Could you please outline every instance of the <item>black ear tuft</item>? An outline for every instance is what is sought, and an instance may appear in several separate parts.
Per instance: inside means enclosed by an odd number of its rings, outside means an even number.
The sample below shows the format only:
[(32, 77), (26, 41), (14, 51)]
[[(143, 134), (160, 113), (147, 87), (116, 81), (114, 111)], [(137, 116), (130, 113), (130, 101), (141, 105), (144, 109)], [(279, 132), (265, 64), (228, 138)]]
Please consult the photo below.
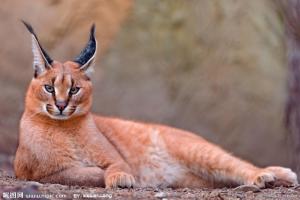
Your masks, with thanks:
[(86, 46), (81, 52), (74, 60), (74, 62), (79, 63), (81, 67), (88, 63), (95, 55), (97, 46), (97, 42), (95, 38), (95, 24), (93, 24), (90, 31), (90, 37), (88, 42)]
[(90, 39), (95, 39), (95, 25), (93, 22), (90, 32)]
[(31, 25), (23, 20), (21, 20), (22, 22), (26, 27), (30, 33), (36, 36), (36, 34), (35, 34), (33, 29)]
[(40, 43), (37, 36), (34, 31), (31, 25), (23, 20), (21, 20), (22, 22), (30, 33), (34, 36), (42, 52), (42, 53), (49, 65), (51, 65), (53, 61), (50, 57), (42, 47), (40, 44)]

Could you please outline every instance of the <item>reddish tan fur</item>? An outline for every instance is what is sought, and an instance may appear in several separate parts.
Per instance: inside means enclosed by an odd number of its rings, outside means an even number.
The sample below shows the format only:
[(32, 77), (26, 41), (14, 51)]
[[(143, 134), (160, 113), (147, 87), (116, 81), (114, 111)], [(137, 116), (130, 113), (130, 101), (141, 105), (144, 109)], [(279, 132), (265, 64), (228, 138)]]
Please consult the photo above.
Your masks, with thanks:
[[(219, 147), (208, 142), (200, 137), (188, 132), (165, 126), (141, 123), (97, 116), (90, 113), (90, 109), (92, 101), (92, 84), (77, 68), (77, 64), (72, 62), (61, 63), (55, 62), (52, 69), (48, 71), (43, 75), (31, 81), (26, 97), (25, 110), (20, 123), (20, 131), (19, 146), (16, 154), (15, 165), (15, 171), (17, 178), (46, 182), (69, 184), (115, 187), (119, 186), (123, 187), (135, 185), (144, 187), (148, 186), (181, 187), (214, 187), (226, 185), (255, 184), (261, 187), (265, 187), (266, 182), (270, 182), (276, 179), (281, 179), (290, 183), (296, 183), (295, 174), (288, 169), (279, 167), (262, 169), (230, 155)], [(70, 86), (67, 77), (72, 77), (76, 85), (81, 86), (81, 95), (71, 100), (70, 103), (82, 107), (79, 114), (70, 113), (70, 118), (65, 120), (52, 119), (41, 111), (41, 104), (46, 101), (53, 105), (53, 98), (44, 92), (42, 86), (49, 83), (56, 78), (55, 85), (62, 91), (68, 90)], [(56, 97), (63, 99), (68, 97), (63, 96), (64, 91)], [(177, 168), (173, 169), (169, 166), (177, 162)], [(56, 77), (61, 77), (58, 82)], [(61, 76), (65, 76), (63, 82)], [(171, 169), (168, 173), (168, 165)], [(164, 157), (159, 158), (160, 154)]]
[[(262, 188), (271, 183), (278, 182), (282, 184), (297, 184), (297, 175), (288, 168), (278, 167), (259, 168), (247, 162), (234, 157), (217, 146), (192, 133), (185, 131), (161, 125), (141, 123), (113, 118), (109, 118), (95, 115), (90, 112), (92, 101), (92, 84), (86, 72), (80, 70), (79, 64), (70, 61), (63, 63), (55, 61), (48, 64), (42, 54), (37, 43), (33, 38), (34, 67), (38, 74), (32, 79), (26, 95), (25, 108), (20, 124), (19, 145), (16, 154), (14, 165), (16, 177), (20, 179), (72, 185), (81, 185), (115, 187), (215, 187), (248, 184), (254, 184)], [(56, 101), (68, 101), (67, 107), (60, 113)], [(70, 90), (75, 87), (80, 88), (79, 92), (70, 96)], [(52, 85), (56, 92), (51, 93), (45, 89), (47, 85)], [(83, 68), (87, 69), (91, 62)]]

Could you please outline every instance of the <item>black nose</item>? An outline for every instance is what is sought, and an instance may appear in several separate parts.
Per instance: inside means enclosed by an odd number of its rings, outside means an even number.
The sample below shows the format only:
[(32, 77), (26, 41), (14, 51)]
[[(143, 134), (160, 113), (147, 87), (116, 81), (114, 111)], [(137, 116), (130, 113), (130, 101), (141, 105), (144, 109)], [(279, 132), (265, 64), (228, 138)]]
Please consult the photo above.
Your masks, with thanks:
[(56, 106), (60, 111), (61, 113), (67, 106), (67, 102), (65, 101), (56, 101), (55, 106), (56, 104)]

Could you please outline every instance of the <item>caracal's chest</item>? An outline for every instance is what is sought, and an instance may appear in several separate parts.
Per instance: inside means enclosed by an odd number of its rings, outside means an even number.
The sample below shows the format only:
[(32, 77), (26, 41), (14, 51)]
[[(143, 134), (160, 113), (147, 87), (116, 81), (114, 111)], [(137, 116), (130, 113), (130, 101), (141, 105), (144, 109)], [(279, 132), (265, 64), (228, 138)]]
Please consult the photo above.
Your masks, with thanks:
[(154, 131), (150, 133), (150, 145), (146, 149), (145, 154), (141, 158), (139, 169), (139, 180), (142, 187), (167, 187), (172, 185), (180, 180), (184, 178), (185, 174), (187, 173), (187, 169), (174, 158), (170, 154), (167, 150), (163, 140), (160, 135), (158, 130), (154, 130)]
[(24, 124), (21, 128), (21, 135), (23, 143), (30, 151), (40, 164), (47, 163), (47, 165), (53, 163), (53, 165), (57, 164), (62, 165), (75, 165), (92, 166), (93, 164), (87, 153), (84, 150), (79, 142), (80, 138), (79, 139), (76, 133), (76, 130), (68, 129), (63, 129), (59, 127), (43, 127), (32, 124), (31, 123), (30, 128), (26, 128), (30, 125)]

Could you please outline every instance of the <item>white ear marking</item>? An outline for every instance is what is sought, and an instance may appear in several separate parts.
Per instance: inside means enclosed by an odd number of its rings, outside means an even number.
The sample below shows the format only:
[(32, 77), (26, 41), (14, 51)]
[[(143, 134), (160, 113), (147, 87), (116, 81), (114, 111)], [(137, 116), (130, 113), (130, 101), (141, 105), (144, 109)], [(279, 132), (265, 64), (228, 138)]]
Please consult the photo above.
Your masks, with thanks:
[(97, 40), (96, 42), (96, 47), (95, 51), (93, 55), (85, 64), (80, 67), (80, 70), (84, 72), (88, 77), (92, 77), (91, 76), (94, 71), (94, 67), (96, 58), (97, 50)]
[(31, 34), (32, 38), (32, 43), (33, 61), (33, 67), (35, 71), (34, 76), (36, 77), (46, 71), (46, 70), (51, 68), (51, 64), (53, 61), (48, 55), (45, 51), (41, 46), (35, 33), (31, 25), (30, 25), (24, 21), (22, 21), (28, 30)]
[(36, 39), (32, 34), (32, 44), (33, 62), (33, 67), (36, 73), (39, 75), (45, 72), (46, 71), (46, 67), (50, 65), (49, 64), (44, 57)]

